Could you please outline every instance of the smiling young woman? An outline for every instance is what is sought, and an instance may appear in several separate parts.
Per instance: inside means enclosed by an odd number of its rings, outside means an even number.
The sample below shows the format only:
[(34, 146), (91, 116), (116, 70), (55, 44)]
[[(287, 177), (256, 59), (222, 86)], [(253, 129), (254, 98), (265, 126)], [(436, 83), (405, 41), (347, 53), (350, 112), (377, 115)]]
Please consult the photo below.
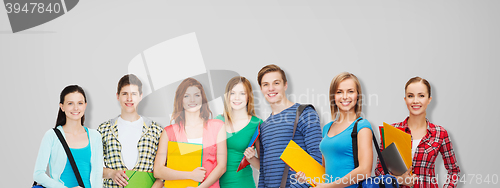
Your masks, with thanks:
[[(412, 156), (413, 160), (411, 168), (401, 176), (397, 176), (398, 180), (402, 185), (402, 187), (408, 187), (410, 186), (422, 188), (426, 187), (437, 188), (438, 186), (435, 175), (435, 160), (440, 152), (444, 161), (444, 165), (448, 172), (447, 180), (444, 187), (456, 187), (457, 183), (455, 182), (458, 178), (460, 170), (458, 165), (456, 159), (451, 141), (447, 132), (443, 127), (432, 123), (426, 118), (426, 109), (432, 100), (431, 93), (431, 87), (428, 81), (419, 77), (413, 77), (405, 84), (405, 95), (404, 99), (410, 115), (402, 122), (391, 124), (395, 127), (404, 129), (406, 133), (411, 134), (412, 138)], [(375, 173), (376, 175), (383, 174), (383, 171), (379, 161)], [(410, 173), (414, 174), (412, 177)]]
[[(71, 85), (64, 88), (60, 95), (59, 110), (55, 128), (61, 132), (69, 147), (79, 171), (85, 187), (102, 187), (103, 157), (103, 153), (101, 135), (95, 130), (84, 127), (85, 113), (87, 102), (84, 91), (79, 85)], [(64, 149), (54, 130), (51, 129), (46, 132), (42, 140), (36, 162), (33, 176), (35, 181), (46, 187), (79, 187), (75, 174)], [(47, 163), (50, 168), (49, 176), (46, 175)]]
[(259, 144), (257, 141), (255, 147), (248, 147), (250, 141), (254, 133), (259, 127), (258, 127), (263, 121), (255, 116), (253, 92), (250, 82), (244, 77), (237, 76), (229, 80), (226, 86), (224, 98), (224, 114), (218, 116), (214, 119), (218, 119), (225, 121), (227, 141), (227, 148), (228, 152), (227, 161), (227, 171), (220, 179), (220, 185), (222, 188), (227, 187), (242, 187), (255, 188), (255, 183), (252, 174), (252, 169), (249, 165), (237, 172), (241, 160), (244, 156), (253, 168), (260, 169), (260, 162), (256, 155), (258, 156), (260, 149)]
[[(181, 82), (176, 91), (174, 102), (174, 108), (172, 120), (176, 123), (165, 127), (160, 139), (157, 153), (154, 164), (154, 177), (166, 180), (180, 180), (189, 179), (201, 183), (199, 187), (219, 188), (219, 179), (226, 170), (227, 149), (226, 144), (226, 133), (223, 122), (219, 120), (211, 119), (212, 113), (208, 105), (208, 101), (201, 83), (195, 79), (191, 78), (187, 78)], [(167, 162), (168, 141), (173, 141), (193, 143), (203, 145), (202, 167), (198, 167), (192, 171), (179, 171), (166, 167)]]
[[(361, 117), (362, 101), (362, 94), (360, 82), (355, 75), (347, 72), (343, 72), (334, 77), (330, 85), (330, 101), (332, 121), (324, 126), (322, 134), (323, 138), (320, 144), (320, 148), (327, 178), (326, 182), (322, 183), (316, 183), (316, 187), (320, 188), (325, 187), (356, 187), (358, 182), (371, 175), (372, 165), (372, 133), (371, 124), (366, 120)], [(358, 166), (355, 166), (351, 134), (353, 130), (357, 121), (357, 132), (358, 162)], [(304, 179), (306, 175), (302, 172), (298, 172), (299, 179)]]

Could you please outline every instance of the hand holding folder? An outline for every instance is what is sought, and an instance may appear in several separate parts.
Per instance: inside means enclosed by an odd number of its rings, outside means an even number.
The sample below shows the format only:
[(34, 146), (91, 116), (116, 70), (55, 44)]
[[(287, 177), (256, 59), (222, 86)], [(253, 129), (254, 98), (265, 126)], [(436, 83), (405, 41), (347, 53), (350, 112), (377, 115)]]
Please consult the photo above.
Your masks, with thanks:
[[(251, 139), (247, 148), (250, 147), (254, 146), (256, 141), (260, 134), (260, 131), (259, 126), (258, 126), (255, 131)], [(237, 172), (244, 168), (250, 164), (247, 159), (246, 159), (244, 155), (243, 158), (240, 163), (238, 167)]]
[[(197, 144), (181, 142), (177, 142), (169, 141), (168, 144), (167, 158), (167, 162), (166, 166), (174, 170), (183, 171), (192, 171), (198, 167), (202, 167), (202, 162), (203, 144)], [(165, 180), (164, 186), (168, 188), (175, 188), (196, 187), (201, 183), (189, 179), (183, 180)]]
[(313, 158), (305, 151), (298, 145), (291, 139), (289, 143), (280, 157), (284, 162), (290, 166), (293, 170), (297, 172), (299, 171), (304, 172), (307, 178), (307, 182), (314, 187), (316, 187), (311, 180), (313, 180), (319, 183), (324, 183), (322, 177), (325, 173), (325, 168)]

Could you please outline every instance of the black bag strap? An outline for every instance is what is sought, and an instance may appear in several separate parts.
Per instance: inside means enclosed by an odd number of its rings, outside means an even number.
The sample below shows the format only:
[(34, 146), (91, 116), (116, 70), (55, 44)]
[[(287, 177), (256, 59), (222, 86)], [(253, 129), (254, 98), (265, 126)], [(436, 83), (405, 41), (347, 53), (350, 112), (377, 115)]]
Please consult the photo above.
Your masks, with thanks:
[[(310, 106), (313, 110), (315, 110), (314, 106), (311, 104), (302, 104), (297, 107), (296, 115), (293, 130), (292, 139), (290, 140), (293, 140), (296, 130), (298, 123), (299, 118), (302, 113), (306, 107)], [(285, 188), (286, 186), (286, 181), (288, 177), (289, 167), (285, 162), (284, 174), (283, 172), (283, 174), (280, 186), (280, 188)]]
[(81, 187), (85, 188), (85, 187), (78, 169), (73, 157), (73, 156), (67, 143), (62, 134), (57, 128), (53, 128), (53, 129), (55, 132), (60, 141), (63, 146), (73, 170), (79, 185)]
[(359, 121), (363, 119), (362, 118), (358, 118), (360, 119), (356, 120), (353, 130), (351, 134), (352, 142), (353, 153), (354, 165), (356, 169), (359, 165), (358, 155), (357, 142), (357, 126)]
[[(353, 130), (351, 134), (352, 139), (353, 155), (354, 162), (355, 166), (355, 168), (359, 166), (358, 155), (357, 135), (357, 125), (360, 120), (362, 120), (362, 118), (359, 118), (356, 122), (354, 126)], [(372, 133), (373, 143), (375, 146), (376, 151), (385, 174), (389, 174), (384, 160), (382, 155), (377, 141), (375, 136), (373, 132)]]
[[(357, 140), (357, 125), (360, 120), (363, 118), (359, 118), (356, 122), (354, 126), (353, 130), (351, 134), (353, 147), (353, 156), (354, 160), (355, 168), (359, 166)], [(376, 139), (375, 135), (374, 134), (372, 130), (373, 145), (374, 143), (375, 147), (375, 148), (384, 172), (385, 174), (389, 175), (388, 168), (387, 168)], [(397, 182), (398, 181), (391, 181), (391, 184), (393, 188), (397, 188), (398, 187)], [(379, 184), (379, 188), (385, 188), (386, 186), (382, 180), (381, 180)], [(359, 184), (359, 187), (362, 188), (362, 184)]]

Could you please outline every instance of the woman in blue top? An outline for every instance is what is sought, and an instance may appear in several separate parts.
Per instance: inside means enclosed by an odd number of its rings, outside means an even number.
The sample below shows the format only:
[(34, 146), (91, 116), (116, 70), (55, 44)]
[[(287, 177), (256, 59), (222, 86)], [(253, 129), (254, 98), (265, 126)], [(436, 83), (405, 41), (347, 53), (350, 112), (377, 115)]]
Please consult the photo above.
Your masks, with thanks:
[[(323, 127), (323, 138), (320, 144), (325, 172), (323, 183), (312, 182), (316, 184), (318, 188), (327, 187), (335, 188), (338, 187), (356, 187), (359, 182), (371, 175), (373, 154), (372, 151), (372, 132), (370, 123), (360, 117), (362, 108), (362, 94), (360, 84), (356, 76), (350, 73), (343, 72), (333, 78), (330, 87), (331, 115), (334, 120)], [(359, 121), (357, 127), (358, 156), (359, 166), (355, 168), (353, 156), (353, 151), (351, 134), (353, 130), (355, 122)], [(299, 180), (305, 178), (304, 172), (298, 172), (297, 176)]]
[[(83, 126), (85, 117), (84, 114), (87, 103), (85, 94), (82, 88), (76, 85), (70, 85), (63, 89), (60, 96), (60, 107), (56, 123), (56, 127), (63, 135), (70, 149), (83, 181), (85, 188), (102, 188), (103, 154), (101, 135), (96, 130), (92, 130)], [(47, 188), (56, 188), (79, 187), (76, 177), (70, 164), (64, 149), (54, 130), (50, 129), (45, 134), (41, 143), (36, 162), (33, 176), (35, 181)], [(50, 168), (50, 176), (46, 175), (47, 163)]]

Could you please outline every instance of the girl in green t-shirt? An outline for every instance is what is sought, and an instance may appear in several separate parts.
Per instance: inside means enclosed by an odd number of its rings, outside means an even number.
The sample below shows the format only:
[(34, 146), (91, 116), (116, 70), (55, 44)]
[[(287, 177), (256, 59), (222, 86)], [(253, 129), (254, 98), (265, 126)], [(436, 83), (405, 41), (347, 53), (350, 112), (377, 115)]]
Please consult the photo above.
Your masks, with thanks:
[[(225, 122), (227, 141), (227, 169), (225, 173), (220, 179), (220, 188), (229, 187), (247, 187), (255, 188), (255, 182), (253, 178), (251, 166), (257, 169), (260, 169), (260, 162), (257, 157), (259, 154), (259, 143), (256, 141), (254, 146), (248, 147), (254, 133), (262, 122), (263, 121), (255, 116), (253, 92), (250, 82), (244, 77), (237, 76), (231, 79), (226, 86), (224, 98), (224, 114), (217, 116), (216, 119), (219, 119)], [(251, 164), (238, 171), (238, 167), (243, 158), (244, 158)]]

